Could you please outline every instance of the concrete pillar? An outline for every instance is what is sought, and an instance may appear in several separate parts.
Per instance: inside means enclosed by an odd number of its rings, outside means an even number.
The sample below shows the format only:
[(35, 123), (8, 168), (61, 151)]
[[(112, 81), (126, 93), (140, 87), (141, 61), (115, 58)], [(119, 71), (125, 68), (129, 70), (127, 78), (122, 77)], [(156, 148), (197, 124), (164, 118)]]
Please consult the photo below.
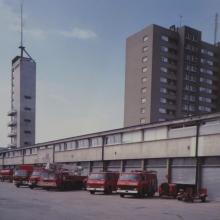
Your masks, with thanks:
[(125, 165), (126, 161), (125, 160), (121, 160), (121, 163), (120, 172), (124, 172), (125, 170)]
[(88, 168), (90, 174), (92, 171), (93, 162), (91, 161), (89, 161), (89, 167)]
[(172, 159), (168, 158), (167, 158), (166, 162), (167, 176), (167, 182), (170, 183), (171, 183), (172, 177), (172, 166), (171, 168), (172, 163)]
[(141, 161), (141, 170), (144, 171), (145, 169), (145, 160), (143, 158)]

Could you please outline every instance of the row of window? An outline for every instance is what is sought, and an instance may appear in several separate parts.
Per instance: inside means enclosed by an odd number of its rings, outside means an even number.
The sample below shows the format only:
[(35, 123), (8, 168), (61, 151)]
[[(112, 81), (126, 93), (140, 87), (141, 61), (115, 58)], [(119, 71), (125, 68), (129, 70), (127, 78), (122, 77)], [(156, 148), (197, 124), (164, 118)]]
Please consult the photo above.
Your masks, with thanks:
[(158, 108), (159, 113), (163, 114), (174, 115), (175, 115), (175, 110), (168, 109), (160, 107), (159, 110)]
[(173, 65), (177, 65), (177, 61), (173, 59), (162, 56), (161, 58), (161, 62)]
[(160, 90), (160, 92), (166, 94), (174, 96), (176, 96), (176, 92), (173, 90), (167, 88), (161, 87)]
[(210, 60), (204, 59), (206, 58), (201, 58), (201, 60), (200, 60), (202, 64), (206, 64), (210, 66), (213, 66), (214, 64), (214, 62)]
[[(187, 101), (194, 102), (196, 101), (196, 97), (194, 95), (190, 95), (186, 94), (183, 96), (183, 100)], [(208, 103), (212, 103), (212, 99), (211, 98), (199, 96), (199, 101)]]
[(167, 99), (168, 98), (161, 97), (160, 99), (160, 103), (165, 104), (175, 105), (177, 103), (173, 100)]

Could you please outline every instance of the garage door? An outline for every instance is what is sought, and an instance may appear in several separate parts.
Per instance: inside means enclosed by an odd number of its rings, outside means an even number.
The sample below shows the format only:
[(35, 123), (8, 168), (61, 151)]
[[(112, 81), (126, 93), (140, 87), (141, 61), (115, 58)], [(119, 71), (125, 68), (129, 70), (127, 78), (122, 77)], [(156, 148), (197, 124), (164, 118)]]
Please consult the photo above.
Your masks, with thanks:
[(115, 171), (120, 172), (121, 170), (121, 161), (108, 161), (107, 164), (107, 171)]
[(204, 160), (204, 164), (202, 167), (202, 187), (207, 188), (208, 192), (208, 198), (209, 200), (213, 200), (220, 201), (220, 157), (214, 157), (212, 158), (207, 158)]
[(103, 171), (103, 162), (101, 161), (95, 161), (93, 162), (92, 163), (92, 172), (98, 172)]
[(196, 182), (196, 160), (191, 158), (179, 158), (177, 159), (173, 159), (172, 163), (171, 174), (171, 181), (172, 183), (191, 184), (195, 184)]
[(141, 170), (141, 160), (129, 160), (125, 161), (125, 168), (124, 166), (125, 172), (128, 172), (136, 170)]
[(157, 173), (158, 185), (158, 187), (161, 183), (166, 182), (167, 182), (167, 172), (166, 163), (166, 159), (150, 159), (146, 160), (145, 170), (150, 171), (155, 171)]

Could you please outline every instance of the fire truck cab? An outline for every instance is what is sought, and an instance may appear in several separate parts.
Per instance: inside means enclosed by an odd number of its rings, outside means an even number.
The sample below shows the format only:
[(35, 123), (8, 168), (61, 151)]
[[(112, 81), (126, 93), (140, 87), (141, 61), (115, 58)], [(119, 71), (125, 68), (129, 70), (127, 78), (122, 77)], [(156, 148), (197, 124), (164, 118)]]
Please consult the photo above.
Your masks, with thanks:
[(150, 197), (154, 195), (157, 190), (157, 176), (155, 171), (133, 171), (129, 172), (124, 172), (120, 174), (119, 179), (117, 185), (117, 193), (122, 197), (124, 197), (124, 195), (135, 195), (139, 197), (145, 197), (146, 195)]
[(112, 172), (109, 171), (105, 172), (96, 172), (92, 173), (88, 176), (87, 185), (87, 191), (88, 191), (92, 194), (94, 194), (96, 192), (102, 192), (105, 194), (110, 194), (114, 191), (116, 191), (118, 178), (119, 178), (119, 173), (117, 172)]
[(0, 181), (4, 182), (5, 180), (11, 182), (13, 181), (13, 169), (4, 169), (0, 170)]
[(29, 179), (29, 180), (28, 184), (30, 189), (32, 189), (39, 186), (38, 183), (39, 183), (41, 174), (44, 170), (43, 168), (34, 168), (34, 169)]
[(28, 186), (29, 178), (31, 175), (33, 171), (33, 166), (31, 165), (21, 165), (15, 170), (13, 178), (13, 181), (16, 187), (19, 187), (23, 185), (24, 186)]

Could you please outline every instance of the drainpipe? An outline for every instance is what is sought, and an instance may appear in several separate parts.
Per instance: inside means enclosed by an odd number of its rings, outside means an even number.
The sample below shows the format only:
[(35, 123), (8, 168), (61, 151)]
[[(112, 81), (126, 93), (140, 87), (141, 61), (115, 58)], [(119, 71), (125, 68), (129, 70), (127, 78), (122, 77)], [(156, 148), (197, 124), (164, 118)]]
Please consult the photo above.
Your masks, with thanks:
[(196, 167), (196, 181), (195, 179), (196, 189), (196, 190), (198, 194), (201, 186), (201, 168), (200, 157), (199, 159), (198, 154), (199, 140), (200, 126), (201, 122), (198, 121), (196, 125), (196, 146), (195, 151)]

